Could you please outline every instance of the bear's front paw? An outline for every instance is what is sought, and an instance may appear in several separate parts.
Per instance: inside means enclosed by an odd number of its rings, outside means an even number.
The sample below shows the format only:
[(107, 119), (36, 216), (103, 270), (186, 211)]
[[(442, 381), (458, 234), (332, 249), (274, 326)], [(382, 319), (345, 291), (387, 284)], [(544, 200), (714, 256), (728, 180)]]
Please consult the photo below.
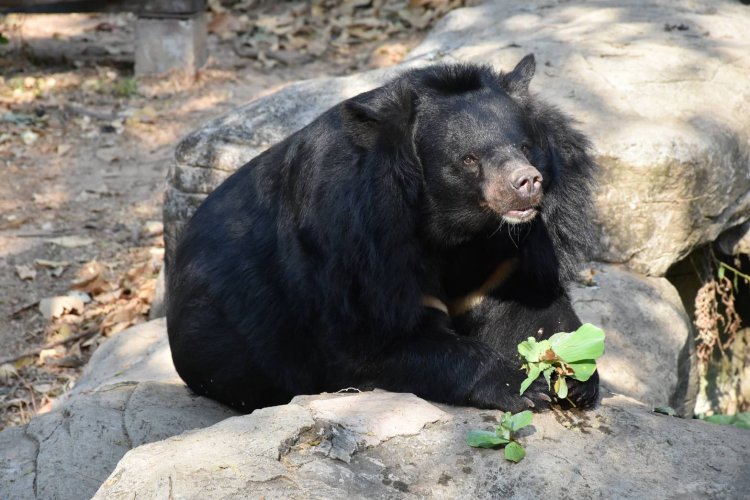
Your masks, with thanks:
[(568, 387), (568, 398), (560, 403), (564, 406), (569, 406), (571, 402), (576, 408), (587, 409), (592, 408), (597, 404), (599, 397), (599, 375), (596, 370), (587, 382), (580, 382), (570, 378), (566, 379)]
[(530, 385), (521, 396), (520, 391), (520, 385), (524, 378), (522, 372), (518, 370), (509, 371), (500, 369), (494, 369), (482, 377), (474, 386), (469, 397), (469, 404), (475, 407), (497, 409), (514, 413), (528, 409), (539, 411), (548, 409), (552, 401), (548, 389), (546, 381), (542, 378), (538, 379)]

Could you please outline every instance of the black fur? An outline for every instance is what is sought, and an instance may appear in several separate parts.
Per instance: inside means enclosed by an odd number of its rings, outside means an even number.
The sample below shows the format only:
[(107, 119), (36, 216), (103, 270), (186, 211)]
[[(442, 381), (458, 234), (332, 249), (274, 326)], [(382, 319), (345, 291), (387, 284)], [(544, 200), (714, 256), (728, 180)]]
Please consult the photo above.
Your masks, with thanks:
[[(565, 289), (588, 246), (593, 163), (587, 153), (588, 144), (561, 113), (528, 93), (535, 66), (533, 56), (526, 56), (510, 74), (499, 74), (485, 66), (453, 65), (410, 70), (384, 86), (345, 101), (238, 170), (205, 200), (185, 229), (168, 274), (168, 332), (176, 370), (193, 390), (244, 411), (287, 402), (294, 396), (353, 387), (409, 392), (438, 402), (517, 411), (530, 405), (540, 410), (550, 404), (546, 384), (538, 381), (521, 397), (518, 393), (522, 375), (516, 344), (541, 330), (544, 337), (580, 326)], [(503, 261), (511, 271), (467, 311), (455, 310), (450, 316), (433, 305), (438, 300), (450, 305), (481, 286)], [(572, 386), (570, 399), (579, 406), (592, 406), (598, 395), (597, 375), (590, 382)], [(436, 299), (424, 306), (425, 295)]]

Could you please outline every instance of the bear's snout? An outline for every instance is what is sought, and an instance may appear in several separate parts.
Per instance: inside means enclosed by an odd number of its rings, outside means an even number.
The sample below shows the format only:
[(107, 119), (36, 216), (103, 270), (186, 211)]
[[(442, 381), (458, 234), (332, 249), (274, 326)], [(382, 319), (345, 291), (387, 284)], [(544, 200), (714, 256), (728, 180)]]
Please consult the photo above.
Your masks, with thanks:
[(542, 189), (542, 175), (537, 169), (530, 165), (515, 169), (510, 176), (510, 183), (517, 196), (523, 199), (527, 199), (532, 200), (540, 197)]

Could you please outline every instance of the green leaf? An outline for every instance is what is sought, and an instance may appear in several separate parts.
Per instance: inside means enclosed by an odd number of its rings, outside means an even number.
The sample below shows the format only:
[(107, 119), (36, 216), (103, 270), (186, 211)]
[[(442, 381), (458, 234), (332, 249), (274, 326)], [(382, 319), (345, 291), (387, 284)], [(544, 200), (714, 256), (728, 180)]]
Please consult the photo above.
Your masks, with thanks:
[(518, 346), (518, 352), (527, 362), (532, 363), (538, 362), (541, 360), (544, 353), (551, 348), (550, 342), (546, 340), (538, 342), (532, 337), (528, 337), (526, 341), (521, 342)]
[(603, 330), (591, 324), (586, 323), (573, 332), (562, 332), (554, 334), (549, 340), (553, 351), (564, 361), (568, 363), (584, 360), (595, 360), (603, 354), (604, 350), (604, 340), (605, 336)]
[(516, 431), (531, 424), (533, 419), (533, 415), (531, 411), (527, 410), (518, 413), (512, 416), (510, 420), (511, 428), (512, 431)]
[(505, 412), (501, 415), (500, 420), (500, 427), (506, 429), (510, 430), (511, 428), (512, 416), (511, 412)]
[(653, 412), (663, 414), (670, 416), (677, 416), (677, 413), (675, 409), (671, 407), (667, 406), (663, 407), (657, 407), (653, 408)]
[(588, 380), (593, 374), (596, 370), (596, 364), (594, 360), (581, 360), (583, 361), (573, 362), (567, 365), (575, 372), (571, 377), (577, 380), (584, 382)]
[(539, 376), (541, 372), (541, 367), (537, 364), (532, 364), (529, 368), (528, 376), (521, 384), (520, 391), (521, 396), (531, 384)]
[(509, 440), (497, 435), (495, 432), (489, 431), (474, 430), (467, 433), (466, 441), (469, 446), (484, 448), (493, 448), (503, 444), (507, 444)]
[(542, 372), (545, 379), (548, 385), (548, 390), (551, 390), (551, 375), (554, 371), (554, 367), (550, 366), (550, 367), (546, 369)]
[(506, 441), (510, 441), (512, 422), (512, 416), (510, 412), (504, 412), (501, 416), (500, 421), (500, 425), (496, 429), (496, 433)]
[(528, 337), (528, 339), (518, 344), (518, 351), (521, 356), (527, 360), (532, 356), (532, 354), (535, 350), (536, 340), (532, 337)]
[(9, 43), (9, 39), (5, 37), (1, 32), (0, 35), (0, 45), (5, 45)]
[(560, 399), (563, 399), (567, 398), (568, 390), (567, 384), (563, 375), (557, 378), (555, 385), (555, 391)]
[(509, 442), (505, 447), (505, 458), (510, 461), (517, 463), (524, 458), (526, 454), (525, 450), (522, 446), (515, 442)]
[(724, 278), (725, 272), (725, 267), (722, 265), (720, 265), (718, 271), (718, 279), (721, 280)]

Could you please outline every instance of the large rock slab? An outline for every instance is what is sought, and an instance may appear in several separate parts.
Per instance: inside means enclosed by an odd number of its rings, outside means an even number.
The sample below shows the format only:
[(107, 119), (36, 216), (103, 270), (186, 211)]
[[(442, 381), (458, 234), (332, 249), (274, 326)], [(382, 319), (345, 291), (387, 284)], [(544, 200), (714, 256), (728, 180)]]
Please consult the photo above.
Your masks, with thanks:
[[(472, 429), (491, 429), (498, 413), (465, 408), (437, 407), (410, 395), (374, 392), (362, 394), (305, 398), (287, 405), (259, 410), (250, 415), (232, 418), (206, 429), (190, 432), (129, 451), (94, 497), (100, 499), (165, 498), (207, 499), (220, 498), (348, 499), (353, 498), (543, 498), (562, 494), (567, 498), (740, 498), (749, 491), (750, 431), (657, 415), (627, 397), (608, 395), (599, 409), (584, 413), (549, 412), (535, 416), (533, 425), (520, 438), (528, 453), (521, 465), (504, 461), (501, 451), (471, 449), (464, 443), (466, 433)], [(393, 415), (400, 411), (411, 418), (403, 427)], [(343, 442), (347, 451), (340, 457), (329, 453)], [(392, 416), (383, 434), (383, 415)], [(380, 411), (360, 412), (363, 405)]]
[[(587, 497), (594, 494), (638, 497), (665, 474), (664, 491), (679, 482), (685, 483), (674, 491), (689, 495), (731, 496), (746, 483), (735, 484), (735, 460), (747, 460), (750, 433), (652, 415), (647, 407), (621, 396), (606, 395), (601, 409), (585, 414), (555, 412), (535, 417), (535, 430), (525, 440), (533, 467), (512, 467), (504, 463), (499, 452), (470, 451), (462, 442), (467, 428), (488, 428), (495, 412), (433, 405), (412, 395), (399, 395), (379, 391), (351, 396), (327, 395), (298, 397), (290, 405), (259, 410), (249, 417), (233, 418), (206, 431), (185, 431), (209, 427), (237, 414), (217, 403), (194, 395), (177, 380), (169, 353), (165, 320), (156, 320), (119, 333), (98, 349), (75, 389), (49, 413), (35, 417), (29, 425), (0, 432), (0, 498), (84, 498), (92, 496), (108, 475), (110, 480), (99, 493), (100, 498), (119, 498), (129, 491), (139, 497), (162, 498), (171, 486), (175, 497), (196, 498), (246, 497), (257, 494), (268, 498), (289, 497), (422, 497), (530, 496), (559, 492), (563, 482), (582, 476), (587, 480), (569, 490)], [(633, 390), (647, 401), (663, 404), (662, 385), (672, 386), (674, 366), (663, 360), (675, 360), (681, 338), (677, 329), (664, 339), (655, 338), (647, 347), (661, 353), (654, 362), (622, 339), (628, 322), (641, 315), (655, 318), (642, 324), (644, 330), (666, 328), (663, 322), (684, 322), (680, 310), (668, 313), (670, 293), (660, 278), (643, 278), (605, 265), (593, 276), (600, 288), (590, 287), (574, 293), (578, 313), (598, 318), (609, 332), (607, 352), (599, 367), (604, 381), (625, 392)], [(589, 300), (614, 289), (612, 300)], [(649, 368), (653, 376), (626, 382)], [(126, 452), (137, 449), (111, 474)], [(667, 470), (686, 470), (688, 480)], [(544, 483), (562, 473), (560, 483)]]
[(455, 60), (489, 63), (507, 71), (526, 53), (535, 52), (539, 67), (531, 88), (579, 120), (581, 129), (592, 138), (602, 170), (596, 224), (600, 246), (597, 260), (621, 263), (644, 274), (663, 275), (670, 266), (698, 246), (715, 239), (721, 232), (750, 218), (750, 93), (746, 85), (750, 64), (749, 9), (738, 2), (711, 0), (697, 3), (689, 0), (649, 2), (642, 0), (585, 4), (551, 0), (512, 1), (498, 0), (473, 8), (459, 9), (449, 14), (400, 67), (341, 78), (328, 78), (296, 83), (212, 122), (187, 137), (178, 148), (166, 195), (165, 212), (167, 258), (184, 223), (203, 198), (234, 169), (301, 127), (335, 103), (376, 86), (406, 67)]
[(606, 331), (606, 350), (604, 356), (597, 361), (601, 382), (613, 391), (633, 398), (653, 406), (672, 406), (683, 416), (692, 417), (698, 391), (698, 374), (694, 354), (694, 345), (692, 324), (684, 308), (678, 292), (666, 278), (646, 277), (630, 272), (619, 266), (591, 263), (586, 272), (591, 274), (591, 281), (587, 286), (577, 282), (570, 288), (574, 308), (582, 321), (598, 325)]
[(166, 335), (165, 321), (157, 320), (120, 333), (104, 344), (93, 356), (78, 385), (48, 413), (34, 417), (28, 425), (0, 431), (0, 499), (78, 499), (91, 497), (127, 451), (143, 444), (168, 438), (190, 429), (205, 428), (237, 413), (213, 401), (194, 395), (180, 382), (172, 365)]

